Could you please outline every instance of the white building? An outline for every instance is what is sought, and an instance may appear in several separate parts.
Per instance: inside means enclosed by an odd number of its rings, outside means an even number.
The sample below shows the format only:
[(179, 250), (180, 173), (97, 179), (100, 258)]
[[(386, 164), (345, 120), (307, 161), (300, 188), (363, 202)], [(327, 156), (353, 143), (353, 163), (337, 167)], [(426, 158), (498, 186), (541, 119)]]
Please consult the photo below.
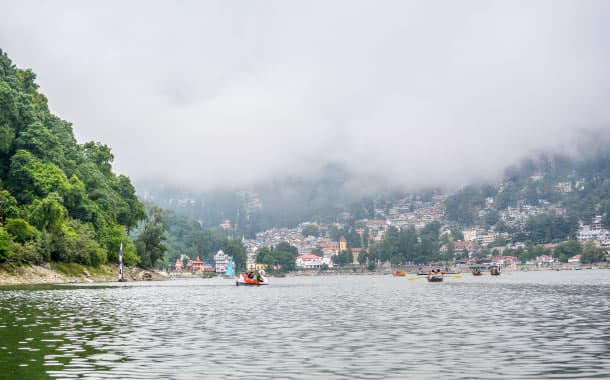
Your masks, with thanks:
[(584, 225), (578, 230), (577, 237), (578, 240), (594, 240), (598, 239), (602, 235), (604, 231), (603, 230), (595, 229), (591, 229), (591, 227), (587, 225)]
[(216, 273), (225, 273), (227, 269), (228, 262), (231, 257), (227, 255), (221, 250), (220, 249), (214, 257), (215, 265), (215, 269)]
[(568, 259), (568, 263), (580, 263), (581, 261), (582, 255), (578, 254), (580, 255), (577, 255), (573, 256)]
[(316, 255), (310, 254), (306, 254), (297, 257), (296, 262), (296, 267), (302, 269), (319, 269), (322, 264), (322, 258)]

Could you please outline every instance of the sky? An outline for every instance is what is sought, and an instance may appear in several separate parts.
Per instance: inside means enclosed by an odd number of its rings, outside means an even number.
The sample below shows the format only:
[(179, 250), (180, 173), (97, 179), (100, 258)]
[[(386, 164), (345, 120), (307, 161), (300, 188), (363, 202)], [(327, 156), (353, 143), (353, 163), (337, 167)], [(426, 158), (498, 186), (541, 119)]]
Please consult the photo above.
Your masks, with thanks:
[(99, 141), (110, 146), (115, 156), (114, 170), (129, 175), (136, 184), (149, 182), (201, 189), (217, 186), (244, 186), (286, 176), (313, 176), (328, 163), (342, 164), (358, 176), (384, 177), (389, 184), (411, 187), (467, 184), (472, 181), (496, 180), (507, 166), (540, 151), (569, 152), (583, 136), (607, 135), (610, 131), (610, 2), (590, 0), (560, 1), (253, 1), (0, 1), (0, 46), (19, 67), (32, 69), (53, 113), (72, 123), (78, 142)]

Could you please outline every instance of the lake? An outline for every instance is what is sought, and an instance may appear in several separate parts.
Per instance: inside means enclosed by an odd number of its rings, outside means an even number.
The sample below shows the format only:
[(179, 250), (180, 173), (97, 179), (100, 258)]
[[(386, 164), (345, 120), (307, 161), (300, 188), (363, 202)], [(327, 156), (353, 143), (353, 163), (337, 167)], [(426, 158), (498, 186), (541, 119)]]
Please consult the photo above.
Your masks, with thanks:
[(234, 286), (234, 281), (222, 279), (173, 280), (162, 282), (80, 285), (37, 286), (0, 289), (0, 378), (5, 379), (241, 379), (245, 378), (304, 379), (318, 378), (331, 379), (546, 379), (608, 378), (610, 374), (610, 270), (583, 270), (554, 272), (506, 272), (499, 276), (476, 277), (466, 274), (437, 283), (392, 276), (330, 276), (271, 278), (271, 286), (256, 288)]

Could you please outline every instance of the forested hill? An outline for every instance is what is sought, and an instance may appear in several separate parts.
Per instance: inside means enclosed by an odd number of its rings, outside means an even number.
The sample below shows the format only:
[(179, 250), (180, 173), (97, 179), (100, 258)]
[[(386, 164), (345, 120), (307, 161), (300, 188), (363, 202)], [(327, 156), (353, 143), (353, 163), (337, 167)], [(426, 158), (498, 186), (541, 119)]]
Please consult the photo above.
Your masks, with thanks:
[(135, 264), (140, 260), (135, 246), (128, 238), (127, 231), (147, 216), (145, 209), (135, 195), (135, 190), (127, 176), (113, 174), (112, 169), (113, 154), (108, 146), (92, 142), (77, 144), (71, 124), (50, 113), (45, 96), (39, 92), (33, 71), (17, 69), (6, 54), (0, 51), (0, 261), (23, 261), (33, 263), (52, 261), (75, 262), (91, 265), (97, 265), (116, 260), (122, 241), (126, 264)]

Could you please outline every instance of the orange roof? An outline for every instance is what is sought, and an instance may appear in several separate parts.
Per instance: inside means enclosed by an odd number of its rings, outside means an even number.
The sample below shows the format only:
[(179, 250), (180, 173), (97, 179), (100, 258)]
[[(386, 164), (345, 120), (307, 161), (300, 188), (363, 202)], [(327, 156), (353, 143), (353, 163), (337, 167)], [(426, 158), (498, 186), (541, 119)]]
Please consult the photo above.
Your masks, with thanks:
[(307, 260), (313, 260), (320, 259), (320, 257), (316, 255), (312, 254), (304, 254), (306, 255), (302, 255), (301, 258)]

